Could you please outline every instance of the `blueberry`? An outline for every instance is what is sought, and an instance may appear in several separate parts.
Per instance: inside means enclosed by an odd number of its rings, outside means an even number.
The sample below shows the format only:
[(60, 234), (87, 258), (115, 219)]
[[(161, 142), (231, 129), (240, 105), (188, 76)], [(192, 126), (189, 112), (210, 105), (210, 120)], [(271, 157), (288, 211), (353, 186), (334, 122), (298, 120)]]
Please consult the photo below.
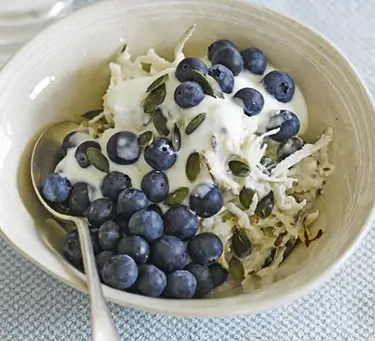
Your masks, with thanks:
[(146, 195), (149, 200), (153, 202), (160, 202), (164, 200), (168, 196), (169, 190), (169, 183), (166, 174), (160, 171), (153, 170), (143, 176), (141, 183), (141, 189)]
[(214, 65), (221, 64), (225, 66), (231, 70), (233, 72), (234, 76), (236, 76), (243, 70), (244, 64), (242, 57), (238, 50), (232, 47), (222, 47), (222, 48), (216, 51), (212, 58), (212, 64)]
[(90, 224), (95, 227), (99, 227), (105, 222), (111, 220), (114, 216), (115, 212), (115, 208), (113, 203), (107, 198), (101, 198), (93, 201), (90, 205), (87, 212), (87, 218)]
[(141, 151), (137, 135), (132, 132), (128, 131), (123, 131), (115, 133), (108, 141), (107, 146), (107, 152), (109, 157), (111, 161), (117, 164), (125, 165), (134, 164), (139, 158)]
[(100, 144), (94, 141), (85, 141), (78, 146), (75, 152), (75, 157), (77, 162), (81, 168), (86, 168), (90, 166), (91, 164), (88, 158), (87, 154), (87, 150), (90, 148), (95, 148), (101, 150)]
[(250, 117), (259, 114), (262, 110), (264, 106), (264, 100), (263, 96), (260, 92), (255, 89), (251, 88), (243, 88), (237, 91), (233, 97), (235, 102), (241, 107), (246, 115)]
[[(63, 256), (74, 266), (81, 270), (83, 269), (83, 260), (78, 231), (76, 230), (72, 230), (67, 234), (63, 243)], [(98, 242), (97, 233), (94, 231), (90, 231), (91, 242), (93, 247), (94, 255), (99, 254), (101, 250)]]
[(303, 143), (301, 139), (297, 137), (293, 137), (281, 143), (280, 143), (277, 150), (277, 155), (279, 160), (282, 160), (291, 155), (302, 148)]
[(120, 240), (117, 246), (117, 254), (126, 254), (133, 258), (138, 264), (144, 264), (149, 259), (150, 249), (149, 245), (145, 239), (139, 236), (126, 236)]
[(78, 131), (74, 131), (69, 133), (63, 138), (62, 144), (58, 153), (58, 161), (59, 161), (64, 158), (67, 154), (68, 149), (75, 147), (76, 145), (75, 141), (72, 139), (73, 135)]
[(112, 287), (117, 289), (122, 290), (126, 289), (130, 287), (136, 282), (138, 275), (138, 268), (135, 262), (130, 256), (126, 255), (118, 255), (109, 259), (104, 265), (101, 273), (104, 283)]
[(141, 236), (149, 242), (153, 241), (161, 237), (163, 233), (164, 229), (164, 223), (162, 217), (157, 213), (155, 211), (149, 210), (147, 208), (139, 211), (133, 214), (129, 221), (129, 225), (128, 230), (129, 234)]
[(244, 62), (244, 68), (257, 75), (262, 75), (266, 69), (267, 67), (267, 60), (265, 56), (262, 51), (257, 48), (247, 48), (241, 52), (242, 57)]
[(121, 215), (122, 218), (129, 218), (136, 212), (142, 209), (147, 207), (149, 203), (145, 193), (137, 189), (132, 188), (128, 188), (122, 191), (121, 191), (118, 197), (117, 204), (117, 213)]
[(211, 274), (214, 288), (215, 288), (219, 286), (225, 282), (228, 278), (229, 274), (227, 270), (222, 267), (219, 263), (214, 263), (208, 266)]
[(175, 270), (180, 269), (185, 266), (187, 259), (187, 253), (185, 244), (179, 239), (173, 236), (164, 236), (154, 242), (151, 246), (151, 251), (150, 262), (159, 268), (166, 273), (170, 273)]
[(293, 97), (295, 90), (295, 85), (294, 81), (289, 74), (282, 71), (274, 70), (269, 73), (264, 77), (262, 81), (267, 92), (276, 98), (280, 102), (286, 103), (291, 101)]
[(120, 238), (120, 229), (119, 227), (115, 222), (111, 221), (107, 221), (101, 225), (98, 232), (99, 241), (100, 245), (103, 250), (111, 251), (115, 250), (115, 249)]
[(71, 193), (69, 199), (69, 208), (72, 212), (74, 214), (80, 216), (84, 216), (86, 211), (90, 204), (88, 185), (86, 183), (80, 182), (73, 185)]
[(202, 102), (205, 96), (204, 90), (197, 82), (188, 81), (178, 85), (175, 90), (174, 95), (174, 100), (178, 106), (184, 109), (191, 108), (196, 106)]
[(281, 129), (275, 134), (270, 136), (271, 139), (277, 142), (282, 142), (298, 134), (300, 127), (300, 122), (297, 116), (293, 113), (287, 110), (280, 110), (275, 113), (275, 115), (271, 116), (266, 129), (268, 131), (279, 128)]
[(217, 81), (221, 88), (224, 93), (230, 93), (233, 91), (234, 83), (234, 76), (231, 70), (226, 67), (226, 66), (219, 64), (213, 66), (208, 70), (208, 74), (214, 78)]
[(188, 208), (185, 206), (181, 205), (170, 208), (165, 214), (164, 217), (165, 230), (165, 234), (176, 236), (182, 240), (186, 240), (195, 235), (199, 228), (199, 221), (197, 216)]
[(78, 232), (77, 230), (73, 230), (66, 235), (63, 245), (63, 256), (74, 266), (78, 268), (82, 268), (83, 266), (82, 253), (80, 245), (79, 237)]
[(94, 255), (95, 255), (99, 254), (102, 250), (100, 245), (99, 240), (98, 234), (99, 230), (98, 228), (92, 228), (91, 226), (90, 231), (90, 233), (91, 241), (93, 249)]
[(63, 173), (50, 173), (44, 180), (41, 185), (41, 189), (40, 189), (42, 197), (47, 201), (54, 203), (63, 203), (68, 199), (72, 189), (72, 186), (70, 182)]
[(177, 270), (167, 276), (167, 285), (164, 291), (163, 296), (167, 298), (182, 299), (187, 299), (191, 298), (195, 295), (197, 287), (197, 281), (193, 274), (188, 271), (184, 270)]
[(136, 283), (135, 284), (135, 291), (140, 294), (151, 297), (159, 297), (164, 290), (167, 284), (167, 278), (165, 274), (159, 269), (155, 266), (151, 264), (146, 264), (139, 267), (139, 275)]
[(197, 286), (195, 296), (200, 298), (205, 296), (210, 292), (213, 290), (213, 281), (211, 273), (208, 267), (203, 265), (190, 263), (185, 267), (185, 271), (186, 270), (193, 274), (197, 281)]
[(163, 212), (160, 207), (156, 204), (152, 204), (148, 206), (148, 209), (154, 211), (160, 215), (162, 218), (163, 216)]
[(178, 65), (175, 73), (176, 77), (180, 82), (184, 82), (192, 80), (189, 74), (191, 70), (195, 70), (198, 71), (203, 74), (207, 74), (208, 70), (207, 67), (204, 62), (197, 58), (192, 57), (188, 57), (188, 58), (183, 59)]
[(107, 261), (115, 255), (112, 251), (102, 251), (102, 252), (98, 254), (95, 258), (96, 264), (99, 274), (100, 274), (104, 265)]
[(157, 137), (152, 144), (146, 147), (144, 153), (144, 158), (147, 164), (153, 168), (157, 170), (162, 171), (166, 170), (170, 168), (176, 163), (177, 155), (173, 148), (170, 140), (162, 137)]
[(122, 237), (128, 234), (128, 228), (129, 218), (123, 215), (119, 214), (114, 217), (113, 220), (119, 227), (120, 231), (120, 236)]
[(214, 215), (220, 211), (223, 205), (223, 200), (221, 192), (217, 186), (213, 184), (206, 183), (202, 183), (193, 189), (190, 195), (189, 200), (190, 207), (199, 217), (206, 218), (210, 217)]
[(215, 41), (215, 42), (211, 44), (208, 48), (208, 59), (211, 61), (214, 54), (220, 49), (224, 47), (230, 47), (236, 49), (236, 48), (235, 44), (228, 40), (223, 39), (221, 40)]
[(189, 240), (188, 245), (188, 251), (189, 255), (195, 264), (196, 263), (206, 265), (217, 261), (222, 254), (223, 250), (223, 245), (220, 239), (214, 234), (210, 232), (205, 232), (195, 236)]
[(132, 186), (130, 177), (127, 175), (117, 171), (113, 171), (113, 172), (108, 173), (104, 178), (101, 184), (101, 190), (104, 197), (108, 197), (111, 200), (115, 202), (116, 201), (118, 196), (121, 191)]

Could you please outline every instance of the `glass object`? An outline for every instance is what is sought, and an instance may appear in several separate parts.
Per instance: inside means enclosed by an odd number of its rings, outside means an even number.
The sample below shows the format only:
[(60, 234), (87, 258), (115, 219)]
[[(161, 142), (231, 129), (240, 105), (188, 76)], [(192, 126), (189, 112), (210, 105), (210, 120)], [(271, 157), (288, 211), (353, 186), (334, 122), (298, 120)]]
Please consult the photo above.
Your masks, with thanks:
[(62, 17), (68, 15), (73, 9), (75, 0), (0, 0), (0, 66), (26, 42), (49, 24)]

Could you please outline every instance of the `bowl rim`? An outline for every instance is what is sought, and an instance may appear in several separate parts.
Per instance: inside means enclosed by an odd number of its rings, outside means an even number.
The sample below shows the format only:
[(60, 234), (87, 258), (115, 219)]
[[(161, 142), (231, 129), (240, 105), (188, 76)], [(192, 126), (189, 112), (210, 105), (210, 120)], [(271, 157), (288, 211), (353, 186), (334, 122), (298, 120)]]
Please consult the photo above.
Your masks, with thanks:
[[(353, 253), (368, 233), (375, 218), (375, 198), (372, 207), (362, 226), (358, 230), (357, 235), (352, 239), (349, 247), (336, 259), (334, 263), (325, 270), (297, 288), (282, 294), (277, 294), (270, 299), (264, 298), (261, 305), (252, 305), (245, 299), (234, 301), (232, 297), (197, 300), (175, 300), (145, 297), (121, 291), (121, 299), (117, 297), (118, 290), (102, 285), (104, 294), (107, 299), (122, 306), (131, 307), (151, 312), (167, 315), (191, 317), (208, 317), (233, 316), (247, 314), (255, 314), (274, 309), (296, 300), (315, 289), (332, 276)], [(355, 78), (364, 95), (369, 101), (371, 111), (375, 114), (375, 104), (365, 83), (354, 66), (338, 47), (317, 31), (309, 26), (273, 9), (244, 0), (226, 0), (234, 6), (239, 4), (278, 16), (292, 23), (301, 29), (323, 42), (343, 60)], [(65, 26), (83, 14), (87, 15), (91, 12), (110, 7), (119, 2), (118, 0), (107, 0), (80, 9), (50, 26), (37, 35), (25, 45), (5, 64), (0, 72), (0, 78), (7, 73), (11, 73), (17, 61), (27, 55), (27, 51), (44, 36), (59, 30), (60, 26)], [(0, 236), (21, 255), (26, 259), (56, 279), (81, 292), (87, 293), (84, 274), (75, 269), (71, 270), (80, 281), (74, 281), (73, 277), (65, 278), (50, 270), (40, 263), (36, 257), (23, 251), (9, 238), (0, 225)], [(219, 304), (226, 309), (217, 309)], [(241, 297), (250, 295), (244, 292)], [(160, 304), (147, 304), (152, 301)], [(195, 0), (189, 0), (189, 2), (198, 2)]]

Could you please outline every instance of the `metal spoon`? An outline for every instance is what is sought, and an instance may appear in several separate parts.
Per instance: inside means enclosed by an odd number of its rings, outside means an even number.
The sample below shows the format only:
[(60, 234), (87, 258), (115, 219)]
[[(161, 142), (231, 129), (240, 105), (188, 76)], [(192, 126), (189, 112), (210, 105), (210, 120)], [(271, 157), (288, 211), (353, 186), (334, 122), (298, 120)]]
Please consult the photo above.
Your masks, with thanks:
[(60, 220), (73, 223), (76, 225), (79, 235), (90, 300), (92, 332), (92, 337), (93, 341), (120, 341), (114, 325), (108, 307), (103, 294), (97, 270), (87, 221), (81, 218), (59, 213), (47, 204), (40, 194), (39, 189), (40, 185), (44, 178), (54, 170), (56, 163), (59, 150), (64, 137), (70, 132), (78, 130), (79, 126), (77, 123), (67, 121), (55, 125), (43, 132), (36, 142), (32, 153), (31, 162), (31, 178), (34, 189), (39, 200), (42, 204), (52, 215)]

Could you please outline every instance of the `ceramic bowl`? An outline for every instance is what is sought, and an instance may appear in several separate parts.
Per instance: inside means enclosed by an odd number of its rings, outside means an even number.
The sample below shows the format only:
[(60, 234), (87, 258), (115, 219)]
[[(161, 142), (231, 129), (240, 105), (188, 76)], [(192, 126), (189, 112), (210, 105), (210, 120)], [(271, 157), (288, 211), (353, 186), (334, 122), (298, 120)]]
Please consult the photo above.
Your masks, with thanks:
[(365, 235), (374, 217), (375, 185), (375, 108), (366, 87), (347, 59), (323, 37), (291, 19), (267, 9), (253, 5), (245, 0), (167, 0), (163, 1), (147, 0), (108, 0), (80, 11), (52, 26), (26, 45), (0, 72), (0, 224), (3, 237), (25, 257), (56, 278), (81, 291), (86, 291), (84, 276), (72, 268), (55, 252), (45, 246), (42, 236), (49, 231), (46, 222), (48, 215), (38, 202), (31, 187), (29, 171), (30, 150), (36, 138), (47, 126), (66, 119), (77, 117), (87, 110), (100, 107), (109, 79), (108, 64), (126, 41), (134, 55), (145, 53), (150, 46), (162, 52), (172, 51), (181, 34), (194, 23), (198, 28), (187, 46), (187, 54), (202, 55), (209, 43), (219, 38), (230, 38), (241, 47), (256, 46), (264, 51), (271, 63), (290, 73), (299, 85), (306, 99), (310, 118), (309, 135), (315, 137), (330, 125), (334, 130), (334, 140), (331, 146), (331, 158), (337, 169), (335, 175), (330, 179), (320, 202), (321, 216), (316, 223), (327, 232), (308, 248), (299, 247), (279, 270), (273, 283), (250, 292), (233, 291), (220, 298), (184, 301), (153, 299), (119, 291), (103, 286), (105, 296), (111, 301), (130, 307), (173, 315), (196, 316), (230, 315), (260, 312), (290, 302), (313, 289), (324, 280), (347, 259)]

